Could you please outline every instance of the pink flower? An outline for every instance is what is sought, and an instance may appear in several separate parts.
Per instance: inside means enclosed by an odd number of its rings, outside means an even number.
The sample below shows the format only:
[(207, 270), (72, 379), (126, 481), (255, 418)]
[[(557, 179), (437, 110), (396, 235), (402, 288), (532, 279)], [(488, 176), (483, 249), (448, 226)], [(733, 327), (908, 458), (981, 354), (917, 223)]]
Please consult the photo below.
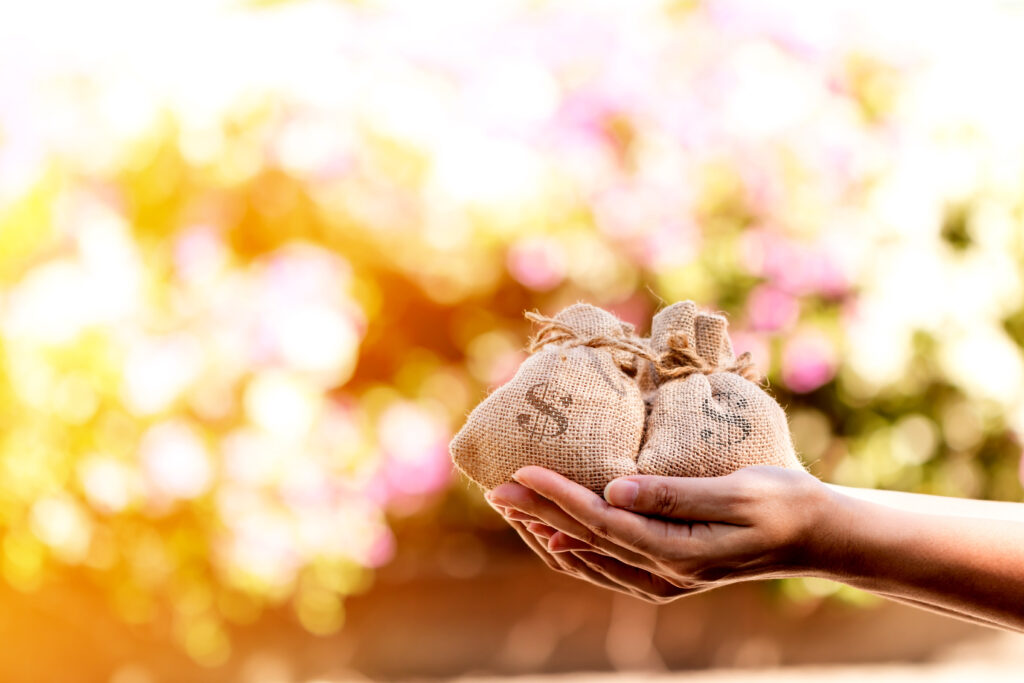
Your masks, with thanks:
[(560, 244), (551, 238), (535, 237), (522, 240), (512, 246), (507, 255), (507, 266), (510, 273), (518, 282), (533, 290), (544, 291), (554, 288), (564, 279), (566, 271), (565, 256)]
[(490, 368), (488, 386), (489, 390), (499, 387), (511, 380), (526, 357), (526, 354), (521, 350), (515, 350), (502, 353), (495, 358), (493, 363)]
[(774, 331), (791, 327), (797, 322), (800, 310), (799, 302), (794, 296), (768, 285), (762, 285), (753, 290), (747, 300), (747, 318), (752, 329), (763, 331)]
[(698, 251), (699, 230), (688, 221), (670, 219), (661, 222), (647, 235), (642, 243), (643, 249), (642, 264), (655, 270), (663, 270), (693, 261)]
[(228, 250), (216, 228), (206, 225), (195, 225), (185, 230), (177, 236), (174, 245), (174, 262), (177, 273), (182, 280), (195, 283), (207, 282), (219, 273), (227, 264)]
[(784, 349), (782, 359), (782, 381), (795, 393), (805, 393), (815, 390), (830, 381), (835, 375), (837, 362), (835, 349), (829, 339), (819, 332), (803, 332), (789, 339)]
[(741, 256), (746, 266), (752, 274), (763, 277), (774, 284), (777, 288), (795, 295), (821, 294), (830, 297), (838, 297), (849, 289), (849, 280), (844, 268), (838, 245), (829, 244), (823, 241), (815, 244), (797, 242), (775, 234), (769, 227), (748, 232), (743, 238)]
[(730, 330), (730, 336), (736, 357), (745, 352), (749, 352), (757, 370), (763, 374), (768, 374), (771, 366), (771, 351), (766, 341), (762, 335), (742, 330)]
[(446, 427), (437, 416), (411, 402), (396, 402), (381, 414), (377, 424), (378, 438), (384, 459), (382, 473), (388, 503), (393, 503), (394, 499), (433, 493), (443, 488), (450, 480), (452, 473), (447, 444), (450, 437)]
[(651, 318), (650, 306), (646, 297), (639, 293), (635, 293), (626, 299), (611, 305), (605, 305), (604, 308), (617, 316), (620, 320), (632, 324), (638, 332), (644, 332)]
[(396, 542), (393, 534), (387, 527), (383, 527), (370, 547), (366, 561), (369, 567), (374, 568), (381, 567), (389, 562), (394, 556), (396, 548)]
[[(774, 210), (785, 202), (785, 180), (769, 163), (753, 158), (753, 163), (741, 165), (738, 171), (742, 179), (746, 194), (746, 200), (757, 213), (764, 215), (770, 215)], [(756, 156), (751, 152), (750, 157)]]

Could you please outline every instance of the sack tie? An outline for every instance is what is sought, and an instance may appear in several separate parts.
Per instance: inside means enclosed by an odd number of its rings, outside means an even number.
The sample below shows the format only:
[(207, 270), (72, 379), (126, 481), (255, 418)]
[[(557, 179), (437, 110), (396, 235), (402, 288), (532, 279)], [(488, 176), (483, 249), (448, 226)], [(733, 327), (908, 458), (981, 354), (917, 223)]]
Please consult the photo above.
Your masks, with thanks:
[(676, 332), (668, 337), (668, 350), (653, 362), (662, 380), (685, 378), (696, 373), (708, 375), (717, 372), (732, 372), (754, 383), (759, 383), (761, 378), (754, 365), (750, 352), (744, 352), (731, 364), (725, 367), (710, 363), (692, 347), (688, 334)]
[(685, 378), (697, 372), (707, 375), (718, 372), (732, 372), (754, 383), (759, 383), (762, 378), (756, 369), (750, 352), (741, 353), (733, 363), (725, 367), (707, 362), (693, 347), (687, 334), (680, 332), (673, 333), (668, 340), (668, 350), (659, 356), (652, 353), (640, 340), (608, 335), (581, 336), (573, 327), (561, 321), (533, 312), (525, 312), (525, 318), (541, 326), (536, 334), (530, 338), (528, 347), (529, 353), (534, 353), (550, 342), (570, 348), (582, 346), (617, 349), (631, 354), (636, 357), (622, 366), (628, 370), (635, 370), (635, 358), (643, 358), (653, 363), (662, 380)]
[[(641, 358), (653, 360), (652, 356), (643, 343), (637, 340), (618, 336), (604, 335), (583, 336), (571, 326), (554, 318), (547, 317), (535, 312), (526, 312), (524, 317), (540, 326), (536, 334), (530, 338), (528, 347), (529, 353), (534, 353), (547, 344), (559, 344), (567, 348), (585, 346), (595, 348), (604, 348), (620, 350)], [(619, 366), (628, 371), (636, 371), (636, 359), (632, 357), (627, 361), (618, 362)]]

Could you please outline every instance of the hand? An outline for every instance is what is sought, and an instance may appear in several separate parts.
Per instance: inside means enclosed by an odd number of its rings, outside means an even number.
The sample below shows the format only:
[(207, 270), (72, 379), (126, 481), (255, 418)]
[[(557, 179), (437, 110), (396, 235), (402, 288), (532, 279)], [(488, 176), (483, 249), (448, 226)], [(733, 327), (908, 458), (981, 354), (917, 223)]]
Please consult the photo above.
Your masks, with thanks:
[(685, 478), (637, 475), (611, 481), (605, 492), (606, 500), (556, 473), (537, 467), (525, 467), (514, 475), (519, 484), (504, 484), (491, 491), (488, 498), (521, 525), (521, 534), (529, 534), (531, 547), (559, 563), (559, 569), (580, 576), (580, 570), (562, 566), (566, 553), (587, 558), (586, 568), (622, 590), (660, 601), (742, 580), (817, 574), (812, 560), (829, 537), (824, 525), (833, 493), (810, 474), (773, 467), (749, 467), (723, 477)]
[(496, 487), (504, 492), (493, 498), (491, 492), (487, 496), (492, 505), (517, 532), (524, 541), (542, 560), (549, 568), (599, 586), (627, 594), (658, 604), (667, 602), (687, 592), (683, 589), (660, 577), (593, 550), (560, 548), (549, 550), (550, 539), (559, 532), (528, 513), (505, 505), (505, 494), (512, 498), (519, 496), (536, 496), (528, 488), (512, 483)]

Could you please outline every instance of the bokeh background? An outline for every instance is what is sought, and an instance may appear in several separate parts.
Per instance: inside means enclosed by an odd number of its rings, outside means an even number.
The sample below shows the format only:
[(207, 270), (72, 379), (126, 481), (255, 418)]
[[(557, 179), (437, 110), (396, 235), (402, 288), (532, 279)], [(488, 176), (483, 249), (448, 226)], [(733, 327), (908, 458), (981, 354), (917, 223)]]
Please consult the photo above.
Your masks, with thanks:
[(604, 594), (545, 571), (450, 464), (446, 443), (478, 400), (510, 377), (525, 356), (526, 308), (550, 314), (580, 298), (609, 308), (644, 331), (658, 306), (688, 298), (729, 315), (736, 348), (751, 351), (790, 417), (797, 447), (815, 474), (837, 484), (1020, 501), (1024, 392), (1024, 98), (1016, 85), (1024, 58), (1024, 3), (463, 0), (354, 2), (40, 0), (0, 3), (0, 631), (4, 680), (69, 680), (144, 683), (167, 680), (276, 681), (932, 660), (985, 633), (825, 582), (793, 580), (733, 588), (658, 608)]

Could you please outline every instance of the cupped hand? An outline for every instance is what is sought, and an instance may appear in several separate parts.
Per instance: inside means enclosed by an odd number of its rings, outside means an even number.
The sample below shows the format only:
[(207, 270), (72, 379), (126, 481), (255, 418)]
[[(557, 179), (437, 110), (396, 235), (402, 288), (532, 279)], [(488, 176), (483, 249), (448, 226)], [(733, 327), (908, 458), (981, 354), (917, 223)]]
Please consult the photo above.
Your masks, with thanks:
[(605, 490), (605, 499), (552, 471), (537, 467), (525, 467), (515, 474), (516, 483), (503, 484), (488, 493), (488, 500), (504, 514), (528, 544), (551, 568), (658, 603), (730, 583), (753, 579), (816, 574), (814, 558), (830, 540), (826, 524), (832, 492), (808, 473), (772, 467), (749, 467), (723, 477), (691, 478), (638, 475), (615, 479)]

